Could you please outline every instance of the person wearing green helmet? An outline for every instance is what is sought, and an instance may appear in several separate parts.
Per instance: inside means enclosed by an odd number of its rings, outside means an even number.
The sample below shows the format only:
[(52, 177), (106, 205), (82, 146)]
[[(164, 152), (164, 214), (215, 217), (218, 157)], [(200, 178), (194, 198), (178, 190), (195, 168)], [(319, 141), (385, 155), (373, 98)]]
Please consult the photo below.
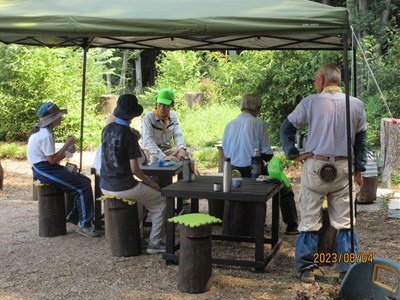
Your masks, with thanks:
[(150, 159), (150, 155), (154, 155), (159, 159), (166, 161), (176, 161), (183, 160), (186, 155), (186, 146), (184, 142), (182, 131), (175, 112), (171, 111), (174, 105), (175, 94), (170, 88), (163, 88), (158, 91), (156, 102), (156, 107), (151, 111), (146, 113), (142, 120), (142, 124), (141, 133), (142, 133), (141, 146), (148, 159)]

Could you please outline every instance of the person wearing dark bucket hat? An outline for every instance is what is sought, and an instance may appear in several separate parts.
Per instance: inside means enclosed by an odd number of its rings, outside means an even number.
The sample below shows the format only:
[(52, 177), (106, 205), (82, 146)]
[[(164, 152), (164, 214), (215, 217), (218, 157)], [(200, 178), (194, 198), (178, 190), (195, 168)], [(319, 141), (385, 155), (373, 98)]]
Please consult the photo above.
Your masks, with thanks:
[(129, 94), (124, 94), (118, 97), (116, 109), (115, 107), (114, 111), (114, 116), (121, 119), (125, 120), (129, 120), (133, 119), (133, 118), (141, 115), (143, 111), (143, 107), (139, 104), (137, 99), (135, 95)]
[(67, 152), (74, 152), (70, 146), (74, 146), (75, 140), (72, 136), (68, 136), (64, 145), (56, 152), (55, 147), (54, 128), (61, 125), (62, 115), (67, 113), (67, 109), (61, 109), (55, 104), (51, 102), (47, 102), (41, 106), (37, 112), (40, 120), (32, 129), (27, 148), (27, 159), (32, 168), (33, 178), (44, 184), (50, 184), (60, 189), (64, 192), (74, 197), (74, 204), (72, 210), (68, 213), (67, 221), (72, 223), (77, 224), (76, 232), (87, 237), (95, 237), (99, 235), (92, 229), (93, 211), (93, 193), (90, 179), (82, 174), (75, 174), (70, 172), (63, 166), (58, 163), (66, 157)]
[[(119, 97), (114, 113), (116, 120), (105, 126), (102, 132), (101, 151), (101, 176), (100, 187), (104, 195), (111, 195), (119, 198), (134, 199), (149, 211), (152, 222), (152, 226), (147, 249), (149, 254), (165, 252), (165, 246), (162, 242), (162, 235), (164, 231), (166, 202), (165, 197), (161, 196), (159, 185), (155, 182), (146, 176), (140, 168), (138, 161), (142, 156), (138, 142), (139, 137), (131, 130), (130, 125), (131, 120), (142, 113), (143, 109), (134, 95), (124, 94)], [(140, 181), (136, 180), (137, 177)]]
[[(150, 156), (151, 155), (166, 161), (171, 160), (176, 161), (184, 159), (187, 154), (182, 131), (175, 112), (170, 111), (174, 104), (175, 94), (170, 88), (163, 88), (158, 91), (156, 102), (156, 107), (151, 111), (146, 113), (142, 120), (142, 136), (141, 145), (149, 160)], [(174, 140), (175, 146), (172, 145), (172, 139)]]

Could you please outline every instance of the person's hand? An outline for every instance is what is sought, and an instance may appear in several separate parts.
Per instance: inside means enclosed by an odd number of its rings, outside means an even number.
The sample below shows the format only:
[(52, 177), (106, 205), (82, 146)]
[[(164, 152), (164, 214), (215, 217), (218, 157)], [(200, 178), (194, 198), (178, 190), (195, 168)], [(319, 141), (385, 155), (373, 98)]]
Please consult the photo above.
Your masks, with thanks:
[(355, 171), (354, 176), (354, 180), (359, 186), (361, 189), (363, 186), (363, 179), (362, 175), (360, 171)]
[(72, 135), (68, 135), (66, 139), (65, 144), (68, 146), (74, 145), (76, 142), (73, 136)]
[(178, 161), (178, 158), (175, 156), (170, 155), (172, 156), (167, 156), (163, 157), (163, 160), (166, 161)]
[(70, 145), (67, 149), (67, 151), (71, 153), (75, 153), (76, 152), (76, 148), (74, 144), (72, 145)]
[(151, 180), (148, 182), (148, 185), (152, 188), (157, 189), (155, 190), (160, 190), (160, 186), (155, 182)]
[(313, 154), (311, 153), (303, 153), (301, 154), (296, 158), (292, 160), (297, 161), (299, 162), (304, 163), (305, 160), (311, 157), (312, 157)]
[(186, 154), (186, 150), (182, 148), (178, 151), (178, 152), (176, 156), (178, 158), (176, 159), (180, 161), (183, 160), (185, 158)]

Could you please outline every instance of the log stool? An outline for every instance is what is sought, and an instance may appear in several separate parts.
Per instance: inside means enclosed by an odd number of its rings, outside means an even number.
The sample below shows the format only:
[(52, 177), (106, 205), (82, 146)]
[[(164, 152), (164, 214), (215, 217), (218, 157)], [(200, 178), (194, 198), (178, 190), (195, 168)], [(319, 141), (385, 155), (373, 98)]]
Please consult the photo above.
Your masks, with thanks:
[(200, 213), (192, 213), (174, 217), (168, 220), (168, 221), (180, 224), (180, 241), (179, 264), (178, 284), (177, 288), (181, 291), (189, 293), (201, 293), (209, 290), (209, 280), (212, 274), (211, 261), (211, 228), (213, 223), (221, 223), (222, 221), (216, 217)]
[(37, 186), (38, 203), (39, 225), (39, 237), (52, 237), (66, 234), (65, 206), (64, 205), (64, 192), (58, 188), (52, 185), (47, 184), (35, 183)]
[(140, 231), (139, 227), (140, 223), (138, 215), (137, 202), (130, 199), (121, 199), (111, 196), (103, 196), (97, 199), (105, 201), (104, 206), (105, 232), (106, 239), (109, 241), (111, 248), (112, 256), (122, 257), (137, 256), (141, 254), (141, 246)]

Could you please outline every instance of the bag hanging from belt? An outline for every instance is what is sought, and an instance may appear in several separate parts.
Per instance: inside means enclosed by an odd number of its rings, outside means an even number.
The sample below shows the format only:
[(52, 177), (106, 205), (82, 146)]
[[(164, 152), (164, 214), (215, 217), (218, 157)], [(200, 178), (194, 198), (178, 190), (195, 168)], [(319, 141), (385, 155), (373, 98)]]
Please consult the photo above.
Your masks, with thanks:
[(329, 183), (335, 180), (337, 176), (337, 170), (334, 165), (330, 164), (325, 164), (319, 169), (318, 174), (321, 180), (327, 183)]

